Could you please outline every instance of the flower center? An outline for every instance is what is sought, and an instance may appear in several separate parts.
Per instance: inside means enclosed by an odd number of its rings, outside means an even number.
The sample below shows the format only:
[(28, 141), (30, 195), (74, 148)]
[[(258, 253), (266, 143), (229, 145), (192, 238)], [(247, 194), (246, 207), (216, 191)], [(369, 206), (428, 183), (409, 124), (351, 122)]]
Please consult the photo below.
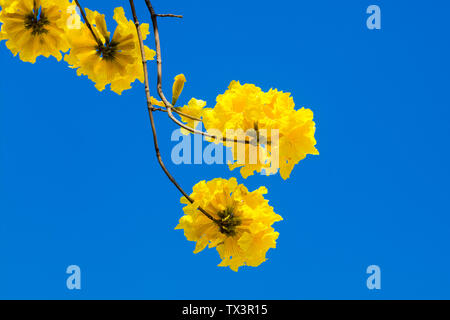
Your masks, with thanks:
[(44, 27), (49, 24), (50, 24), (50, 22), (40, 7), (39, 9), (35, 9), (27, 15), (26, 14), (24, 22), (25, 28), (25, 29), (30, 30), (31, 28), (31, 34), (34, 36), (48, 33), (48, 30)]
[(101, 45), (99, 43), (96, 47), (97, 54), (101, 57), (106, 60), (114, 60), (115, 56), (118, 51), (117, 46), (118, 48), (118, 43), (114, 41), (107, 41), (106, 43)]
[(229, 207), (224, 210), (219, 212), (218, 214), (219, 218), (217, 222), (216, 222), (219, 228), (221, 233), (226, 235), (229, 236), (235, 236), (236, 234), (236, 227), (240, 225), (241, 225), (241, 220), (237, 217), (234, 214), (235, 208), (233, 207)]

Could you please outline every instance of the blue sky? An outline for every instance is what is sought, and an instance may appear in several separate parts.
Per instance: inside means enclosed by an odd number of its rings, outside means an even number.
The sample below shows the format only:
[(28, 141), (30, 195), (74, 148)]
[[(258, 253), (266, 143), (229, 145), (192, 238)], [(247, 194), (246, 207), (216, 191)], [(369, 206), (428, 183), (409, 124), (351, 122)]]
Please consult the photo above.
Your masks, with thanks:
[[(450, 52), (447, 17), (450, 5), (447, 1), (314, 1), (206, 1), (153, 1), (158, 12), (184, 14), (184, 20), (159, 19), (164, 58), (164, 85), (169, 92), (174, 76), (182, 72), (189, 78), (180, 101), (185, 104), (191, 97), (205, 100), (213, 107), (216, 95), (224, 92), (231, 80), (291, 92), (298, 107), (306, 106), (314, 110), (320, 156), (311, 156), (295, 167), (290, 179), (284, 182), (279, 176), (254, 176), (244, 180), (225, 166), (176, 166), (169, 161), (174, 142), (169, 139), (175, 127), (163, 114), (156, 114), (160, 144), (168, 166), (187, 191), (200, 180), (236, 176), (251, 189), (267, 185), (269, 202), (285, 220), (275, 225), (280, 234), (277, 249), (269, 251), (269, 260), (258, 268), (244, 268), (237, 273), (216, 266), (220, 261), (215, 249), (193, 255), (194, 244), (186, 241), (182, 232), (173, 230), (182, 212), (179, 195), (156, 164), (147, 115), (143, 85), (138, 84), (121, 96), (109, 91), (98, 92), (88, 79), (80, 77), (63, 62), (41, 58), (33, 65), (13, 57), (2, 42), (0, 46), (0, 278), (0, 298), (50, 299), (431, 299), (450, 298), (449, 215), (449, 99)], [(75, 264), (82, 268), (82, 290), (73, 292), (66, 288), (66, 267)], [(377, 3), (382, 10), (382, 29), (373, 31), (366, 29), (366, 7)], [(366, 267), (379, 264), (382, 274), (382, 290), (372, 292), (366, 288)], [(106, 13), (111, 26), (114, 6), (108, 1), (81, 1), (84, 6)], [(136, 5), (142, 23), (150, 21), (142, 0)], [(155, 95), (155, 68), (150, 64), (152, 91)], [(123, 5), (129, 15), (128, 1), (117, 1), (115, 5)]]

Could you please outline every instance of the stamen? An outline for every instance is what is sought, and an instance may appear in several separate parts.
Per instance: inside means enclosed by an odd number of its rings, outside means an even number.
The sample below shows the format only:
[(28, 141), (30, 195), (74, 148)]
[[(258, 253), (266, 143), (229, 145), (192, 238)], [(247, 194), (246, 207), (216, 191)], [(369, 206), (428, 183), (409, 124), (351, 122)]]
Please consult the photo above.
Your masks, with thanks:
[(117, 46), (118, 48), (118, 43), (114, 41), (109, 42), (109, 41), (105, 43), (106, 44), (96, 46), (97, 54), (101, 57), (106, 60), (114, 60), (115, 56), (118, 51)]
[(232, 207), (228, 207), (224, 210), (218, 213), (219, 218), (217, 222), (215, 223), (217, 224), (219, 228), (221, 233), (224, 234), (228, 236), (235, 236), (236, 234), (236, 227), (240, 226), (242, 222), (239, 218), (234, 215), (235, 207), (236, 206), (230, 206)]
[(24, 25), (27, 30), (31, 29), (31, 34), (34, 36), (48, 33), (48, 30), (44, 27), (49, 24), (50, 24), (50, 22), (44, 13), (41, 7), (38, 8), (40, 9), (35, 9), (31, 12), (25, 16)]

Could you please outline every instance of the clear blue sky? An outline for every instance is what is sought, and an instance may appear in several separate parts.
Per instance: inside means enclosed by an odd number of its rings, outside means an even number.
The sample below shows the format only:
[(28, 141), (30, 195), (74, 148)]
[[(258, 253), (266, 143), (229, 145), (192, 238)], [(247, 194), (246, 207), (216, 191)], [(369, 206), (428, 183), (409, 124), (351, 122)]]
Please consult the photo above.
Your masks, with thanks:
[[(188, 79), (181, 103), (195, 97), (214, 105), (216, 95), (223, 92), (231, 80), (254, 83), (267, 90), (273, 87), (292, 93), (297, 105), (312, 108), (317, 123), (318, 157), (309, 157), (296, 167), (286, 183), (279, 177), (252, 176), (244, 182), (251, 190), (266, 184), (270, 203), (285, 220), (275, 226), (280, 233), (277, 249), (269, 251), (269, 260), (258, 268), (244, 268), (238, 273), (216, 266), (220, 261), (215, 249), (193, 255), (194, 243), (187, 242), (182, 232), (173, 230), (182, 212), (178, 192), (165, 177), (155, 161), (142, 84), (120, 96), (108, 91), (99, 93), (88, 79), (79, 77), (63, 62), (41, 58), (34, 65), (22, 62), (0, 44), (0, 292), (0, 298), (117, 299), (333, 299), (450, 298), (449, 137), (450, 98), (449, 93), (450, 57), (448, 13), (449, 1), (293, 1), (289, 0), (153, 1), (158, 12), (184, 14), (184, 20), (160, 19), (164, 59), (165, 86), (170, 92), (173, 76), (183, 72)], [(174, 126), (163, 113), (155, 115), (162, 149), (169, 168), (188, 191), (200, 180), (237, 175), (224, 166), (177, 166), (170, 163), (171, 136)], [(371, 31), (366, 28), (366, 7), (377, 3), (382, 9), (382, 31)], [(74, 263), (82, 269), (82, 291), (69, 291), (66, 287), (66, 268)], [(382, 267), (382, 289), (376, 292), (366, 289), (366, 268), (373, 264)], [(113, 7), (110, 1), (83, 1), (84, 6), (104, 12), (112, 21)], [(150, 21), (141, 1), (136, 1), (141, 22)], [(113, 1), (124, 6), (129, 17), (128, 1)], [(155, 83), (153, 64), (150, 82)]]

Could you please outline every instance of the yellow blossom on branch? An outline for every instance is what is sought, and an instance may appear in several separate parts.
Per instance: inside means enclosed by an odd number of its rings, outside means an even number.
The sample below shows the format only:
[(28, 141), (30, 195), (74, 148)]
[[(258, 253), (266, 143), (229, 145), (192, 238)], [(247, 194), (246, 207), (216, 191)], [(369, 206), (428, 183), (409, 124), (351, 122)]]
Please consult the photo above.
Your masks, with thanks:
[(58, 61), (62, 59), (61, 52), (65, 52), (69, 50), (69, 44), (66, 38), (67, 22), (71, 16), (69, 8), (71, 4), (66, 0), (0, 0), (1, 11), (0, 12), (0, 24), (1, 22), (0, 40), (7, 40), (6, 45), (11, 52), (15, 55), (19, 54), (20, 59), (26, 62), (34, 63), (39, 55), (46, 57), (54, 56)]
[[(203, 181), (194, 186), (191, 198), (195, 201), (191, 204), (186, 198), (181, 198), (181, 203), (186, 204), (183, 209), (185, 214), (181, 219), (176, 229), (183, 229), (187, 240), (196, 242), (195, 254), (207, 248), (216, 248), (222, 260), (219, 266), (225, 267), (229, 266), (233, 271), (237, 271), (240, 266), (246, 265), (255, 267), (266, 261), (266, 254), (269, 249), (276, 247), (276, 241), (279, 235), (272, 227), (273, 223), (281, 221), (282, 217), (276, 214), (263, 195), (268, 192), (264, 186), (250, 193), (244, 185), (239, 185), (234, 177), (228, 180), (219, 178), (208, 182)], [(215, 221), (211, 220), (199, 211), (199, 206), (211, 214)]]
[[(217, 97), (217, 105), (213, 108), (207, 108), (203, 113), (203, 122), (207, 130), (220, 130), (223, 136), (227, 136), (227, 130), (237, 131), (241, 130), (245, 132), (253, 130), (258, 141), (264, 141), (264, 145), (260, 146), (265, 149), (267, 156), (260, 158), (257, 164), (250, 164), (247, 160), (243, 163), (237, 162), (230, 165), (231, 170), (241, 166), (241, 173), (244, 178), (257, 172), (265, 170), (267, 174), (271, 174), (279, 170), (283, 179), (287, 179), (295, 165), (309, 154), (317, 155), (316, 142), (314, 137), (315, 131), (315, 124), (313, 120), (313, 111), (303, 108), (296, 110), (294, 101), (290, 94), (274, 89), (264, 93), (259, 87), (252, 84), (241, 84), (233, 80), (225, 93)], [(237, 145), (229, 142), (225, 144), (233, 148), (234, 160), (237, 160)], [(269, 162), (273, 153), (277, 154), (279, 166)], [(278, 134), (278, 141), (272, 141), (272, 133), (275, 129)]]
[[(130, 20), (126, 19), (123, 8), (119, 7), (114, 10), (114, 19), (118, 25), (112, 37), (110, 33), (107, 29), (105, 17), (97, 12), (86, 9), (86, 15), (96, 36), (95, 38), (85, 23), (79, 30), (71, 30), (69, 33), (69, 41), (71, 45), (71, 53), (64, 58), (72, 68), (77, 68), (77, 75), (87, 75), (89, 79), (95, 82), (96, 88), (100, 91), (104, 90), (106, 85), (111, 84), (111, 90), (119, 94), (123, 91), (131, 88), (131, 84), (137, 79), (143, 83), (144, 77), (140, 55), (139, 43), (134, 23)], [(142, 24), (140, 28), (144, 40), (149, 33), (149, 24)], [(153, 59), (156, 53), (145, 46), (145, 53), (147, 61)]]
[[(185, 78), (184, 74), (178, 74), (174, 79), (174, 81), (172, 89), (172, 106), (176, 106), (175, 105), (184, 88), (184, 85), (186, 81), (186, 76)], [(156, 98), (152, 97), (151, 96), (151, 101), (152, 105), (158, 106), (161, 107), (166, 107), (163, 101), (157, 100)]]
[[(179, 111), (183, 112), (183, 113), (199, 119), (201, 119), (203, 113), (204, 107), (205, 107), (207, 103), (205, 101), (192, 98), (187, 105), (181, 108), (179, 108)], [(187, 124), (190, 127), (195, 129), (196, 125), (199, 121), (190, 118), (185, 116), (181, 116), (181, 120)], [(190, 132), (183, 128), (181, 128), (181, 132), (186, 135), (190, 133)]]

